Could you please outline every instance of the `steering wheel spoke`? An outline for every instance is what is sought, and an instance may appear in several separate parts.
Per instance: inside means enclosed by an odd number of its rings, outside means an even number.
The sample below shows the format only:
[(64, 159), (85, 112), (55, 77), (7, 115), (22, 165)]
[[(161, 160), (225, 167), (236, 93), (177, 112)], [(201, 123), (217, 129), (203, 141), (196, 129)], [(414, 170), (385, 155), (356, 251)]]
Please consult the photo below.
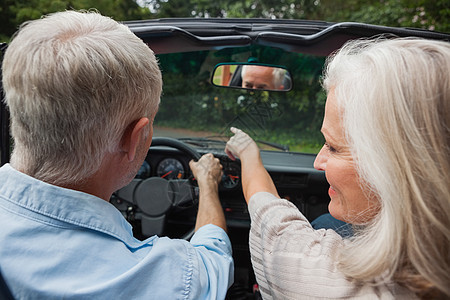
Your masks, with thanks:
[(181, 180), (169, 180), (169, 187), (170, 191), (168, 192), (172, 194), (172, 200), (173, 206), (178, 207), (186, 207), (193, 206), (198, 198), (196, 199), (194, 187), (191, 184), (190, 180), (186, 179)]
[(156, 235), (161, 236), (164, 232), (166, 221), (166, 215), (162, 215), (157, 217), (152, 217), (144, 214), (141, 219), (141, 230), (143, 235), (147, 236), (151, 236)]
[(129, 184), (115, 192), (116, 196), (125, 201), (131, 204), (136, 204), (134, 201), (134, 192), (136, 188), (142, 181), (142, 179), (133, 179)]

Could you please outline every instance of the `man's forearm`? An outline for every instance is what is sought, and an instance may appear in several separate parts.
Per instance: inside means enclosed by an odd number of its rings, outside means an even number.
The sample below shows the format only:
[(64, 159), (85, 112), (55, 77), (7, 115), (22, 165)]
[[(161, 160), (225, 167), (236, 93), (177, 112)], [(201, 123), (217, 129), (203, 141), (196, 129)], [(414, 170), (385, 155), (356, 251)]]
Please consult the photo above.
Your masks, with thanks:
[(199, 208), (196, 221), (195, 232), (201, 227), (208, 224), (212, 224), (218, 226), (227, 231), (225, 218), (221, 204), (218, 195), (218, 184), (211, 184), (199, 185), (200, 190), (199, 195)]

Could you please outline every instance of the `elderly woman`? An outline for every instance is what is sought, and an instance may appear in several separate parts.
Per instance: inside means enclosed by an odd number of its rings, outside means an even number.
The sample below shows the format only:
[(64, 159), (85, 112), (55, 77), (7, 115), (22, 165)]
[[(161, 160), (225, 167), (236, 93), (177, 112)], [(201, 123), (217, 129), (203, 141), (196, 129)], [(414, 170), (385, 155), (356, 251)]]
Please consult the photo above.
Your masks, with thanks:
[(306, 219), (291, 202), (280, 198), (272, 181), (262, 164), (258, 147), (248, 135), (235, 128), (230, 129), (235, 134), (228, 143), (226, 151), (231, 158), (240, 157), (242, 164), (242, 183), (251, 218), (250, 247), (254, 271), (264, 299), (345, 298), (450, 298), (450, 115), (450, 43), (415, 39), (394, 39), (396, 40), (352, 41), (328, 59), (324, 79), (324, 86), (328, 94), (322, 131), (326, 141), (315, 161), (315, 169), (324, 170), (330, 184), (329, 193), (330, 198), (329, 211), (335, 218), (353, 224), (354, 236), (344, 239), (332, 230), (314, 230)]

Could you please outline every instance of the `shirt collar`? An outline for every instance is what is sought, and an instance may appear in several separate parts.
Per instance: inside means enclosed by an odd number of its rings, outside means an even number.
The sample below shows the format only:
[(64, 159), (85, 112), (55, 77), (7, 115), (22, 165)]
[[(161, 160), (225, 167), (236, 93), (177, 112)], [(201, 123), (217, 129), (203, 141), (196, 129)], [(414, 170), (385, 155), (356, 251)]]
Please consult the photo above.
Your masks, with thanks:
[(98, 197), (82, 192), (64, 188), (46, 183), (18, 171), (8, 164), (6, 164), (0, 168), (0, 197), (4, 198), (8, 201), (20, 206), (24, 208), (57, 220), (93, 230), (99, 231), (119, 239), (132, 248), (138, 248), (144, 244), (132, 236), (132, 227), (112, 204)]

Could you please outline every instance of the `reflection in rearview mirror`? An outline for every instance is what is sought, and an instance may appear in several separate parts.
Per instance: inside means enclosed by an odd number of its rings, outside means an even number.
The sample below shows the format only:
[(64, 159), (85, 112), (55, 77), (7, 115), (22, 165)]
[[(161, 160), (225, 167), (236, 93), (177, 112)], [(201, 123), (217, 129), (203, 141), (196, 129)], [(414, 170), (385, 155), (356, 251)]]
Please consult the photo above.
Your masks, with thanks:
[(240, 88), (273, 91), (289, 91), (292, 87), (292, 79), (289, 72), (284, 68), (277, 66), (260, 65), (255, 63), (249, 64), (241, 64), (221, 64), (217, 65), (213, 72), (212, 81), (213, 85), (224, 87)]

